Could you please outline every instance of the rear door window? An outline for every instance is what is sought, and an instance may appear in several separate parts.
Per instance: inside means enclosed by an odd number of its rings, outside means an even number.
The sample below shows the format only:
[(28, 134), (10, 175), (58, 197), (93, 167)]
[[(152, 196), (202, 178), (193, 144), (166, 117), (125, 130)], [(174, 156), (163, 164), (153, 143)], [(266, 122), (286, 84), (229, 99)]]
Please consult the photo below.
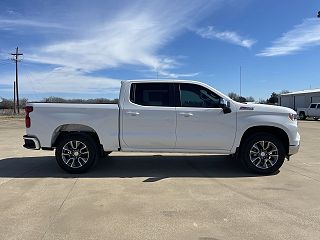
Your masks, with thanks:
[(311, 103), (310, 108), (316, 108), (316, 105), (318, 104), (312, 104)]
[(173, 99), (173, 84), (167, 83), (134, 83), (131, 85), (130, 94), (130, 101), (133, 103), (144, 106), (153, 106), (172, 107), (174, 106)]

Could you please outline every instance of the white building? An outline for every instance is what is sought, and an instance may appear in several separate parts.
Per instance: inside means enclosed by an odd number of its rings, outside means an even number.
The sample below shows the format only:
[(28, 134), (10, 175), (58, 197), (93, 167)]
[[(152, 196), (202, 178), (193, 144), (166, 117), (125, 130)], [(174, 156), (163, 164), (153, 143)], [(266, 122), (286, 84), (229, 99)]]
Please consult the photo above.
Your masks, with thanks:
[(284, 94), (280, 94), (278, 102), (279, 105), (282, 106), (291, 108), (295, 110), (300, 107), (302, 108), (307, 107), (312, 103), (320, 103), (320, 89), (315, 89), (311, 90), (306, 90), (288, 93)]

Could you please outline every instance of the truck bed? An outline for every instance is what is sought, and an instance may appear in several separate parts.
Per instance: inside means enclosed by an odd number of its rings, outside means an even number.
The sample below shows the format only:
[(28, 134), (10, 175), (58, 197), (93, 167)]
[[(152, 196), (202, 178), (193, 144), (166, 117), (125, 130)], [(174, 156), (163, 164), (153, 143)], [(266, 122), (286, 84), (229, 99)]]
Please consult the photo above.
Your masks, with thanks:
[(27, 129), (27, 134), (31, 134), (37, 136), (41, 143), (41, 147), (51, 147), (56, 135), (59, 131), (77, 131), (78, 128), (87, 128), (88, 130), (96, 132), (99, 137), (100, 141), (103, 145), (105, 150), (110, 150), (110, 151), (118, 149), (119, 145), (118, 135), (119, 131), (119, 108), (117, 104), (84, 104), (62, 103), (29, 103), (28, 105), (33, 107), (33, 111), (30, 113), (31, 121), (31, 127)]

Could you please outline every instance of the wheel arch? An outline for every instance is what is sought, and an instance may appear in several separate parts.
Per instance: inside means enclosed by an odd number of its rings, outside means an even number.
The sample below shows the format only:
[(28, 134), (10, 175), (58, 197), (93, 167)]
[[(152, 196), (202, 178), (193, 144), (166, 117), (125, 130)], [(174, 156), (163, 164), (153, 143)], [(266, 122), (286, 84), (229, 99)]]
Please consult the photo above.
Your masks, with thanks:
[(52, 147), (56, 147), (58, 142), (65, 136), (69, 134), (76, 133), (84, 133), (89, 135), (94, 139), (97, 144), (98, 147), (102, 147), (99, 137), (96, 131), (92, 128), (88, 126), (80, 124), (65, 124), (61, 125), (54, 130), (51, 139), (51, 145)]
[(309, 116), (306, 115), (306, 111), (304, 110), (302, 110), (297, 113), (299, 117), (299, 119), (304, 120)]
[(247, 139), (254, 134), (261, 133), (268, 133), (273, 135), (279, 139), (284, 145), (286, 155), (289, 151), (289, 138), (287, 133), (282, 129), (278, 127), (272, 126), (254, 126), (247, 129), (242, 136), (240, 143), (240, 148), (246, 139)]

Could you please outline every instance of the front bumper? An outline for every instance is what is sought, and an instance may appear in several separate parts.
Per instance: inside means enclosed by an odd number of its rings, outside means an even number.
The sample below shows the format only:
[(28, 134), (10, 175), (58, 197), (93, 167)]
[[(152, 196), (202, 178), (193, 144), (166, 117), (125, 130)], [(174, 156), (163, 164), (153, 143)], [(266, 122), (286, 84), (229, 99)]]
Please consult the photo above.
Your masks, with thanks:
[(28, 149), (30, 149), (39, 150), (40, 148), (40, 143), (38, 139), (36, 137), (32, 136), (24, 135), (23, 137), (25, 144), (22, 146)]
[(289, 146), (289, 150), (288, 154), (289, 156), (295, 154), (299, 151), (300, 145), (300, 135), (301, 134), (297, 133), (295, 140), (291, 142)]
[(300, 145), (301, 144), (294, 146), (289, 146), (289, 151), (288, 155), (290, 156), (297, 153), (299, 151)]

